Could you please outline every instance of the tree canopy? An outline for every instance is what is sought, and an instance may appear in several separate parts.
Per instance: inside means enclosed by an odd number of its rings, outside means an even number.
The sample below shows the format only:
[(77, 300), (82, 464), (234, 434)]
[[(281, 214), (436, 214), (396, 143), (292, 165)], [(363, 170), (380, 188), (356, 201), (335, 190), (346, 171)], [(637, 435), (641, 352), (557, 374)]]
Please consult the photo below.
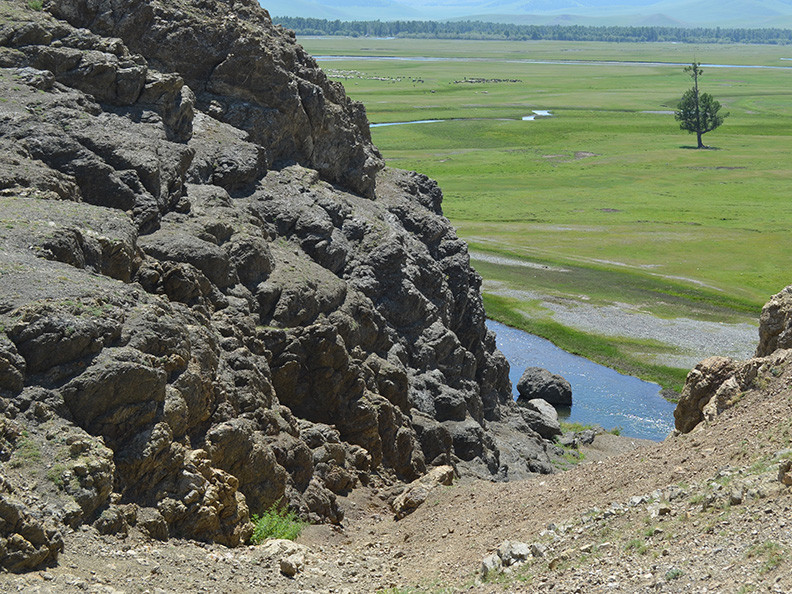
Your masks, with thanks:
[(703, 134), (712, 131), (721, 125), (729, 113), (719, 114), (722, 105), (708, 93), (699, 93), (698, 78), (703, 72), (698, 62), (693, 62), (691, 66), (684, 69), (694, 79), (694, 87), (685, 92), (677, 107), (675, 114), (676, 120), (680, 122), (680, 128), (697, 135), (697, 148), (706, 148), (702, 140)]
[(273, 18), (274, 22), (295, 31), (299, 35), (358, 36), (443, 39), (542, 40), (625, 42), (731, 43), (772, 44), (792, 44), (792, 30), (777, 28), (754, 29), (742, 28), (684, 28), (657, 26), (632, 26), (526, 25), (477, 21), (348, 21), (282, 16)]

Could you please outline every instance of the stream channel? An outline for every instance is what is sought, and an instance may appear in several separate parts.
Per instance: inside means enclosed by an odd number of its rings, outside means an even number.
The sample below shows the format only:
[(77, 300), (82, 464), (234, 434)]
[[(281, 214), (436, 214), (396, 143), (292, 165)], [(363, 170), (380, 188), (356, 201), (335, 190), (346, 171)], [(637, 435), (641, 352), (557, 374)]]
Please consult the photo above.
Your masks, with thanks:
[(627, 376), (579, 356), (573, 355), (555, 346), (549, 341), (488, 319), (485, 325), (497, 335), (497, 348), (508, 358), (514, 397), (517, 396), (516, 385), (526, 367), (542, 367), (562, 376), (571, 384), (573, 393), (573, 405), (568, 408), (558, 408), (559, 418), (564, 421), (585, 424), (598, 424), (608, 430), (617, 427), (621, 427), (621, 435), (658, 441), (662, 440), (674, 429), (673, 412), (675, 406), (660, 395), (660, 386), (631, 376)]

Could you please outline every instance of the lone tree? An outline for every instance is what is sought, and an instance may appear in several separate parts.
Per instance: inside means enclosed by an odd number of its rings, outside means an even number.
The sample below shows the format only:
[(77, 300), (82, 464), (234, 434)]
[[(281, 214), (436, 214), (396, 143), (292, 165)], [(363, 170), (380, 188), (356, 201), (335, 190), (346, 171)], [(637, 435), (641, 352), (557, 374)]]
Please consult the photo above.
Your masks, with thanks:
[(699, 93), (698, 78), (703, 72), (698, 62), (693, 62), (691, 66), (684, 68), (684, 71), (690, 74), (694, 81), (694, 87), (685, 92), (677, 107), (675, 117), (680, 123), (680, 128), (697, 134), (698, 148), (706, 148), (702, 141), (702, 135), (719, 127), (728, 113), (720, 115), (718, 113), (722, 105), (708, 93)]

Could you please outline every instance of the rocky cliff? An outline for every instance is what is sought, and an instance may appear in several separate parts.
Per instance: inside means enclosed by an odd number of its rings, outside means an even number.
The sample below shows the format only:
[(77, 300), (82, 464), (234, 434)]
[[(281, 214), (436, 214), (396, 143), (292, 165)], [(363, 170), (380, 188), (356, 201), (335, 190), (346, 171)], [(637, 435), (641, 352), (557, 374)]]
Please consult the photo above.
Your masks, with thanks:
[(470, 267), (467, 250), (441, 212), (442, 191), (424, 175), (387, 169), (370, 139), (364, 109), (327, 78), (288, 32), (276, 27), (254, 0), (49, 0), (41, 10), (23, 0), (1, 0), (0, 5), (0, 545), (0, 565), (15, 571), (54, 561), (62, 545), (59, 529), (90, 523), (102, 533), (124, 533), (134, 525), (152, 538), (185, 537), (234, 545), (248, 541), (251, 515), (279, 502), (313, 521), (341, 522), (336, 496), (365, 483), (387, 497), (434, 465), (451, 464), (460, 472), (503, 479), (550, 471), (554, 447), (531, 428), (538, 420), (512, 403), (507, 364), (485, 327), (478, 277)]

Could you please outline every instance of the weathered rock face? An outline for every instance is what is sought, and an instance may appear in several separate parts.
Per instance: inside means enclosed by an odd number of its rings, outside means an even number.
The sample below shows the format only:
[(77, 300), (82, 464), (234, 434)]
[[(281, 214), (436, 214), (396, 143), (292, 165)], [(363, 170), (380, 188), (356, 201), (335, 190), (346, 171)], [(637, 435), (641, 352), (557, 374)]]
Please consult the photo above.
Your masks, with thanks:
[[(434, 466), (451, 465), (459, 472), (503, 479), (551, 469), (545, 443), (511, 401), (507, 364), (484, 325), (479, 276), (470, 269), (467, 249), (440, 211), (441, 191), (424, 175), (384, 169), (370, 143), (364, 114), (255, 3), (52, 1), (51, 13), (32, 11), (23, 0), (1, 0), (0, 11), (0, 131), (0, 414), (29, 433), (28, 441), (0, 441), (7, 454), (10, 485), (35, 471), (50, 503), (44, 515), (73, 527), (88, 522), (102, 532), (123, 532), (135, 526), (153, 538), (186, 537), (236, 545), (250, 538), (250, 516), (281, 499), (311, 521), (342, 521), (337, 498), (362, 483), (376, 488), (416, 480)], [(59, 541), (52, 535), (31, 542), (41, 563), (57, 555)]]
[[(124, 1), (55, 0), (47, 7), (53, 14), (77, 27), (85, 27), (104, 37), (118, 37), (133, 52), (145, 56), (149, 66), (165, 73), (176, 73), (195, 94), (198, 107), (216, 119), (248, 133), (249, 139), (261, 148), (269, 163), (293, 161), (319, 171), (321, 175), (364, 195), (372, 195), (377, 171), (384, 166), (381, 157), (371, 143), (363, 105), (348, 99), (341, 85), (329, 80), (295, 40), (293, 33), (273, 25), (267, 12), (254, 0), (225, 0), (210, 2), (136, 0)], [(139, 80), (129, 91), (130, 96), (143, 87)], [(228, 165), (221, 160), (216, 167), (221, 170)], [(145, 89), (153, 85), (146, 80)]]
[(685, 386), (674, 413), (676, 429), (683, 433), (689, 432), (703, 421), (712, 419), (738, 402), (745, 391), (758, 387), (780, 374), (780, 370), (789, 363), (789, 357), (792, 340), (789, 333), (792, 322), (792, 287), (786, 287), (765, 305), (760, 318), (759, 343), (755, 357), (746, 361), (738, 361), (722, 357), (711, 357), (698, 364), (687, 376)]
[(792, 349), (792, 286), (785, 288), (777, 294), (763, 307), (760, 318), (759, 338), (760, 338), (755, 357), (766, 357), (778, 349)]
[(566, 406), (572, 406), (572, 389), (568, 381), (561, 376), (539, 367), (527, 367), (517, 384), (519, 399), (528, 400), (539, 398), (553, 405)]

